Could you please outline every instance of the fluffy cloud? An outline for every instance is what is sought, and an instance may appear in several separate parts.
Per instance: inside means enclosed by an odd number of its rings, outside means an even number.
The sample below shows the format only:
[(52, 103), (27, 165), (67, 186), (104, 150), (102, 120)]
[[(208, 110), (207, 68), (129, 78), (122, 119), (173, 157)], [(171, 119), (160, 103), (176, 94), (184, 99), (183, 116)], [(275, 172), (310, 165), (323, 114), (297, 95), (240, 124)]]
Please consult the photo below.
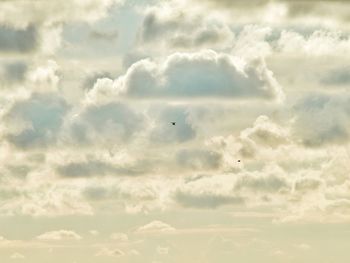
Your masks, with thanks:
[(300, 54), (305, 54), (311, 56), (330, 56), (341, 55), (348, 53), (350, 48), (350, 41), (349, 37), (343, 35), (338, 31), (330, 31), (318, 30), (313, 32), (310, 36), (306, 37), (301, 34), (297, 32), (289, 31), (282, 31), (276, 47), (279, 52), (293, 56)]
[[(349, 21), (348, 17), (349, 7), (346, 0), (333, 1), (307, 0), (302, 1), (286, 0), (254, 0), (250, 1), (236, 0), (231, 1), (229, 0), (211, 0), (201, 1), (195, 0), (194, 3), (202, 5), (208, 9), (206, 10), (213, 12), (213, 9), (222, 13), (229, 11), (228, 13), (233, 13), (237, 16), (234, 16), (236, 20), (248, 23), (256, 22), (280, 23), (297, 22), (317, 25), (322, 24), (334, 26), (344, 24)], [(242, 12), (243, 10), (247, 12)]]
[(10, 24), (19, 27), (26, 26), (31, 23), (44, 23), (49, 24), (73, 21), (95, 21), (105, 15), (107, 11), (107, 9), (111, 4), (120, 2), (122, 1), (106, 0), (99, 1), (93, 0), (81, 1), (77, 0), (69, 1), (69, 3), (64, 4), (57, 0), (47, 2), (25, 1), (4, 1), (0, 3), (0, 23)]
[(127, 235), (123, 233), (112, 233), (110, 236), (111, 239), (118, 242), (127, 242), (129, 239)]
[[(117, 96), (142, 99), (151, 98), (168, 98), (176, 99), (213, 98), (242, 99), (247, 98), (268, 99), (283, 99), (283, 93), (271, 71), (267, 69), (266, 64), (262, 61), (257, 61), (248, 64), (241, 60), (231, 56), (210, 51), (204, 51), (193, 53), (177, 53), (167, 57), (164, 61), (157, 63), (150, 60), (142, 60), (134, 64), (130, 67), (125, 75), (116, 79), (110, 88)], [(95, 90), (91, 92), (96, 96), (100, 93), (104, 93), (108, 92), (108, 86), (95, 85)]]
[(16, 252), (17, 253), (13, 253), (10, 257), (12, 259), (16, 260), (20, 259), (24, 259), (26, 257), (24, 255)]
[(126, 104), (119, 102), (113, 102), (105, 104), (90, 104), (83, 107), (72, 118), (68, 120), (67, 127), (69, 135), (73, 141), (82, 144), (92, 143), (93, 144), (115, 141), (119, 141), (120, 142), (129, 140), (133, 135), (138, 133), (141, 130), (144, 123), (144, 118), (142, 114), (135, 111)]
[(150, 233), (172, 233), (176, 231), (176, 229), (170, 225), (161, 221), (157, 220), (155, 220), (143, 226), (139, 227), (136, 231), (136, 233), (145, 233), (143, 234)]
[(66, 230), (60, 230), (56, 231), (52, 231), (44, 233), (36, 237), (36, 238), (40, 240), (51, 241), (73, 240), (78, 240), (82, 239), (82, 237), (76, 233), (72, 231)]
[(121, 250), (116, 248), (103, 248), (95, 254), (95, 256), (99, 256), (116, 257), (120, 257), (126, 254)]
[(15, 191), (15, 195), (7, 201), (2, 201), (2, 205), (0, 210), (0, 214), (9, 216), (22, 215), (37, 217), (50, 217), (81, 214), (82, 215), (93, 215), (93, 208), (84, 200), (71, 189), (57, 189), (59, 188), (39, 189), (29, 184), (24, 191)]
[(185, 12), (177, 5), (179, 3), (173, 3), (171, 7), (164, 5), (157, 7), (150, 8), (146, 12), (141, 29), (140, 36), (141, 44), (149, 44), (157, 41), (157, 45), (163, 42), (163, 46), (176, 50), (183, 49), (200, 48), (204, 47), (209, 48), (218, 48), (220, 49), (229, 47), (234, 38), (234, 34), (227, 25), (222, 23), (220, 20), (213, 18), (206, 18), (201, 15), (203, 14), (197, 14)]

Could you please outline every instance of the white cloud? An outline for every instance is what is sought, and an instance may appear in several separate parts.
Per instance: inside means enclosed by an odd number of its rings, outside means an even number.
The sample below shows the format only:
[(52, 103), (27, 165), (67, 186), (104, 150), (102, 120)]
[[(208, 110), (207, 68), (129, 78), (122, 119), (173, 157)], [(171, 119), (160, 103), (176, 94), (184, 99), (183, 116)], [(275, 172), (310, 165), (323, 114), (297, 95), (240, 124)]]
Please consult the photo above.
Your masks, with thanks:
[(22, 1), (2, 1), (0, 4), (0, 23), (7, 23), (17, 27), (22, 27), (32, 23), (41, 23), (48, 24), (61, 23), (73, 21), (85, 21), (89, 22), (94, 21), (102, 17), (106, 14), (108, 8), (111, 4), (120, 2), (122, 1), (108, 0), (100, 0), (102, 1), (90, 0), (84, 1), (74, 0), (64, 4), (58, 0), (48, 1), (50, 2)]
[(300, 244), (295, 245), (298, 249), (306, 251), (311, 249), (311, 246), (308, 244), (304, 243), (300, 243)]
[(145, 15), (140, 32), (140, 46), (145, 50), (145, 45), (156, 52), (158, 51), (154, 49), (154, 43), (156, 42), (157, 47), (166, 50), (180, 50), (184, 49), (188, 50), (198, 48), (225, 49), (231, 45), (235, 35), (227, 25), (215, 17), (207, 17), (193, 9), (191, 10), (192, 12), (185, 11), (179, 2), (173, 2), (168, 6), (165, 2), (161, 5), (147, 9)]
[(350, 40), (348, 37), (344, 36), (338, 31), (325, 31), (319, 30), (313, 32), (308, 38), (303, 36), (299, 33), (291, 31), (282, 31), (281, 35), (279, 39), (276, 47), (278, 51), (291, 56), (299, 55), (318, 56), (342, 56), (348, 53), (350, 49)]
[(350, 134), (349, 126), (350, 120), (349, 107), (348, 105), (349, 99), (347, 95), (343, 96), (339, 95), (337, 96), (316, 94), (305, 97), (295, 105), (296, 118), (292, 130), (293, 134), (304, 144), (307, 146), (320, 146), (326, 144), (335, 143), (340, 144), (348, 141)]
[(95, 254), (95, 256), (99, 256), (112, 257), (120, 257), (125, 255), (125, 254), (122, 250), (118, 249), (110, 248), (103, 248)]
[(169, 254), (169, 247), (167, 247), (157, 246), (157, 253), (161, 255), (165, 255)]
[(68, 136), (74, 143), (85, 144), (102, 144), (110, 142), (123, 142), (127, 141), (140, 132), (144, 124), (144, 118), (143, 114), (136, 111), (124, 103), (116, 101), (114, 102), (103, 104), (88, 104), (81, 107), (77, 113), (76, 113), (68, 119), (66, 124)]
[(261, 60), (247, 64), (243, 61), (229, 55), (217, 53), (213, 51), (203, 51), (194, 53), (178, 53), (168, 56), (164, 61), (157, 63), (150, 60), (142, 60), (134, 64), (130, 67), (125, 75), (116, 79), (113, 85), (114, 92), (121, 97), (126, 96), (132, 98), (170, 98), (174, 99), (205, 98), (223, 98), (240, 99), (244, 98), (279, 99), (283, 99), (283, 93), (272, 73)]
[(82, 237), (73, 231), (67, 230), (60, 230), (56, 231), (52, 231), (44, 233), (36, 237), (36, 238), (40, 240), (51, 241), (57, 241), (74, 240), (78, 240), (82, 239)]
[(10, 257), (11, 259), (16, 260), (20, 259), (24, 259), (25, 257), (23, 254), (19, 253), (15, 252), (17, 253), (13, 253)]
[(137, 229), (135, 232), (138, 233), (146, 234), (147, 233), (162, 233), (166, 234), (169, 233), (173, 233), (177, 230), (175, 228), (168, 224), (158, 220), (156, 220), (138, 228)]
[(123, 233), (112, 233), (110, 236), (110, 237), (113, 241), (120, 242), (127, 242), (129, 240), (128, 235), (127, 235)]

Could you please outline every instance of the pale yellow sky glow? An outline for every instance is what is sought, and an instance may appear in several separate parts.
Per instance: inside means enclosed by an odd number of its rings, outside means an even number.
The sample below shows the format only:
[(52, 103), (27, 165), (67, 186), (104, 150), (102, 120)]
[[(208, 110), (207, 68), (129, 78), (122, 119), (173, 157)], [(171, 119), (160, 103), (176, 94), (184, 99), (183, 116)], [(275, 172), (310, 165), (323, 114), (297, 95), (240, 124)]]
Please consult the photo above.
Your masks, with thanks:
[(27, 263), (233, 263), (348, 263), (350, 238), (350, 1), (298, 0), (50, 0), (0, 0), (0, 263), (22, 262)]

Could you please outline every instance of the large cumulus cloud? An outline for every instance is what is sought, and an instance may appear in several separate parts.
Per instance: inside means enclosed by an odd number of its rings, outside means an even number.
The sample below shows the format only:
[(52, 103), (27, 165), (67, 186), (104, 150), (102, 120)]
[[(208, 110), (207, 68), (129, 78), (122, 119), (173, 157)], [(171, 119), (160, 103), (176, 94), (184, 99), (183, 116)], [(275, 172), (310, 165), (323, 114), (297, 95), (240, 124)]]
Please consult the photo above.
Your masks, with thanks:
[[(248, 64), (243, 61), (229, 55), (217, 53), (213, 51), (204, 51), (193, 53), (177, 53), (167, 57), (164, 61), (159, 62), (155, 62), (151, 60), (142, 60), (134, 64), (130, 67), (125, 75), (115, 80), (109, 89), (118, 96), (123, 97), (142, 99), (170, 98), (175, 99), (216, 98), (239, 99), (283, 99), (283, 93), (272, 73), (263, 61), (256, 61)], [(101, 92), (105, 92), (106, 87), (100, 88)], [(99, 93), (98, 89), (92, 92)]]

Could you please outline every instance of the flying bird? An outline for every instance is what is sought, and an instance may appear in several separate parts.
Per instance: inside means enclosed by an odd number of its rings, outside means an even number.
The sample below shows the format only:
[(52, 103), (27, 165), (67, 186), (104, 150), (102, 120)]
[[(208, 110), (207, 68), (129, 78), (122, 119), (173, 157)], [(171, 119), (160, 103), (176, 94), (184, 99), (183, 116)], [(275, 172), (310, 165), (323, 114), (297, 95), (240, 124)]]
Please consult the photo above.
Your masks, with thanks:
[(171, 124), (175, 126), (176, 122), (171, 122)]

